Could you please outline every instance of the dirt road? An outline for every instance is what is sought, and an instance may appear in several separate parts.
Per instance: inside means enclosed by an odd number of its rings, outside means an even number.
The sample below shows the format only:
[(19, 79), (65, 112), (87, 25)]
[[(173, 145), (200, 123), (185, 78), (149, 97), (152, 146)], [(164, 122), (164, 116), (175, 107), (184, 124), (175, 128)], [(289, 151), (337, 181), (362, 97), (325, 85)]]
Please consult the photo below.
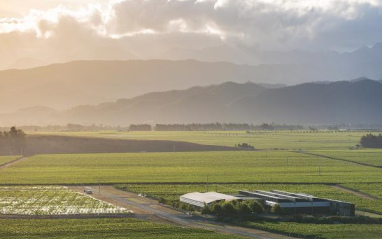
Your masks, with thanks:
[[(201, 216), (191, 215), (187, 215), (184, 213), (170, 208), (160, 204), (157, 201), (136, 195), (136, 194), (120, 190), (110, 186), (93, 187), (93, 195), (94, 197), (108, 202), (134, 211), (137, 218), (153, 220), (151, 219), (160, 219), (166, 222), (186, 227), (190, 227), (201, 228), (227, 234), (232, 234), (251, 238), (270, 239), (290, 239), (291, 237), (281, 235), (254, 229), (245, 228), (225, 225), (225, 224), (215, 222), (212, 218), (206, 218)], [(74, 190), (83, 192), (84, 187), (70, 187)]]
[(0, 164), (0, 169), (6, 168), (11, 166), (13, 164), (18, 162), (23, 161), (27, 159), (27, 157), (21, 157), (23, 158), (19, 158), (15, 160), (11, 161), (7, 163), (5, 163), (1, 165)]
[(315, 153), (307, 152), (298, 151), (294, 151), (292, 152), (303, 154), (314, 156), (327, 159), (333, 160), (346, 162), (363, 166), (371, 167), (376, 168), (382, 168), (382, 166), (371, 165), (366, 163), (358, 162), (347, 159), (338, 158), (324, 155), (319, 154)]
[(378, 200), (378, 198), (362, 192), (353, 190), (349, 188), (347, 188), (341, 185), (333, 185), (332, 187), (341, 191), (353, 194), (354, 195), (361, 197), (365, 199), (374, 200)]

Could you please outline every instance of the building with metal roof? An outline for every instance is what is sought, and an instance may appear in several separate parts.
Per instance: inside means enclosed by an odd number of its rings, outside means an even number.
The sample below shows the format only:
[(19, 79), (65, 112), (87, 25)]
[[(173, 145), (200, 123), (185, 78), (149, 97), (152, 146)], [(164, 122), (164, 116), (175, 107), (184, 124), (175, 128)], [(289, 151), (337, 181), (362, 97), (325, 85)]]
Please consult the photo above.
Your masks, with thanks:
[(238, 191), (238, 195), (234, 196), (215, 192), (208, 192), (204, 193), (196, 192), (190, 193), (180, 196), (180, 201), (197, 207), (201, 208), (205, 205), (210, 205), (216, 202), (238, 200), (240, 201), (245, 200), (256, 200), (261, 203), (262, 203), (265, 208), (269, 209), (277, 204), (281, 206), (287, 214), (295, 214), (299, 213), (306, 214), (334, 214), (344, 216), (355, 216), (355, 204), (341, 201), (316, 197), (315, 196), (303, 193), (294, 193), (277, 190), (265, 191), (257, 190), (255, 191)]
[(219, 193), (215, 192), (208, 192), (204, 193), (196, 192), (192, 192), (194, 193), (190, 193), (180, 196), (180, 200), (181, 202), (196, 206), (201, 208), (205, 205), (209, 205), (215, 202), (226, 201), (238, 200), (241, 198), (233, 196)]
[(322, 213), (326, 214), (329, 213), (334, 213), (338, 215), (349, 216), (355, 216), (355, 205), (351, 203), (329, 199), (315, 197), (315, 196), (303, 193), (293, 193), (277, 190), (265, 191), (257, 190), (253, 192), (245, 191), (239, 191), (239, 194), (244, 196), (251, 197), (255, 197), (264, 200), (266, 207), (270, 208), (277, 204), (281, 206), (286, 213), (294, 214), (299, 213), (309, 214)]

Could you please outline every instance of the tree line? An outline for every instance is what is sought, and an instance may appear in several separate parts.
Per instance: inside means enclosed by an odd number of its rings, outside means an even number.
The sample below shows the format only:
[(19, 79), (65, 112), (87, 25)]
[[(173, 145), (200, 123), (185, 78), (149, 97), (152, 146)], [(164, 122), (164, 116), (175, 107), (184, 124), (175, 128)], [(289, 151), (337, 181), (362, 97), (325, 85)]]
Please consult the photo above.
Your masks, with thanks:
[(26, 135), (24, 131), (15, 127), (11, 127), (10, 130), (2, 131), (0, 131), (0, 146), (5, 147), (8, 151), (10, 155), (22, 155), (24, 154), (24, 150), (26, 146)]
[[(98, 131), (119, 130), (128, 130), (128, 127), (113, 126), (103, 125), (102, 124), (98, 125), (94, 124), (90, 125), (85, 125), (69, 123), (65, 125), (55, 125), (35, 126), (31, 125), (27, 126), (22, 126), (18, 127), (21, 128), (25, 131), (30, 132), (59, 132), (57, 131), (66, 132), (89, 132)], [(0, 127), (0, 131), (8, 130), (10, 128), (8, 127)]]
[[(122, 132), (133, 131), (247, 131), (249, 134), (252, 131), (284, 131), (282, 130), (291, 131), (306, 130), (313, 131), (325, 129), (331, 131), (340, 131), (340, 126), (330, 126), (326, 125), (318, 126), (284, 124), (268, 123), (256, 124), (240, 123), (201, 123), (179, 124), (132, 124), (128, 126), (94, 124), (88, 125), (84, 125), (72, 123), (69, 123), (65, 125), (56, 125), (34, 126), (32, 125), (19, 127), (26, 131), (33, 132), (33, 131), (40, 132), (55, 132), (59, 131), (64, 132), (86, 132), (109, 131), (114, 131), (114, 130)], [(5, 127), (0, 127), (0, 131), (9, 129)], [(341, 125), (342, 129), (345, 129), (347, 125)], [(347, 126), (351, 128), (354, 127)]]
[(208, 214), (214, 215), (220, 218), (229, 217), (239, 217), (249, 215), (253, 215), (260, 214), (264, 212), (264, 209), (262, 205), (258, 202), (254, 200), (241, 201), (233, 200), (231, 201), (223, 201), (215, 203), (211, 205), (206, 205), (202, 208), (201, 213), (205, 215)]
[(376, 135), (371, 134), (367, 134), (367, 135), (362, 136), (360, 143), (362, 147), (367, 148), (382, 148), (382, 134)]
[(279, 125), (274, 123), (270, 124), (264, 123), (260, 125), (241, 123), (193, 123), (191, 124), (157, 124), (154, 126), (147, 124), (134, 124), (129, 126), (129, 131), (153, 131), (151, 130), (158, 131), (240, 131), (261, 130), (301, 130), (305, 128), (301, 125), (284, 125), (286, 124)]

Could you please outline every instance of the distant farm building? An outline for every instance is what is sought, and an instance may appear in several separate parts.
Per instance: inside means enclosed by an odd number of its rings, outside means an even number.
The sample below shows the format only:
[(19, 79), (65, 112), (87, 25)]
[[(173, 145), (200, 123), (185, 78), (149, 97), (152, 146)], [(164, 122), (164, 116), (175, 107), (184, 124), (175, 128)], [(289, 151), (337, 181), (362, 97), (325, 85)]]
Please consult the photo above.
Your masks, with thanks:
[(204, 207), (205, 205), (209, 205), (215, 202), (226, 201), (238, 200), (241, 198), (233, 196), (219, 193), (215, 192), (208, 192), (204, 193), (194, 192), (195, 193), (190, 193), (180, 196), (180, 201), (200, 208)]
[(277, 204), (281, 206), (287, 214), (296, 214), (300, 213), (305, 214), (334, 214), (344, 216), (355, 216), (355, 204), (330, 199), (320, 198), (308, 194), (300, 193), (294, 193), (276, 190), (264, 191), (257, 190), (252, 192), (246, 191), (239, 191), (237, 195), (233, 196), (214, 192), (200, 193), (198, 192), (185, 194), (180, 197), (180, 201), (197, 207), (201, 208), (205, 205), (210, 205), (213, 203), (222, 201), (243, 200), (248, 200), (253, 199), (258, 201), (263, 204), (264, 207), (269, 209)]
[(243, 191), (239, 191), (239, 194), (246, 196), (253, 197), (264, 200), (265, 206), (271, 207), (278, 203), (283, 209), (286, 213), (293, 214), (299, 213), (308, 214), (323, 214), (334, 213), (338, 215), (345, 216), (355, 216), (355, 204), (329, 199), (319, 198), (312, 195), (301, 193), (292, 193), (283, 191), (275, 190), (271, 190), (270, 192), (257, 190), (253, 192)]

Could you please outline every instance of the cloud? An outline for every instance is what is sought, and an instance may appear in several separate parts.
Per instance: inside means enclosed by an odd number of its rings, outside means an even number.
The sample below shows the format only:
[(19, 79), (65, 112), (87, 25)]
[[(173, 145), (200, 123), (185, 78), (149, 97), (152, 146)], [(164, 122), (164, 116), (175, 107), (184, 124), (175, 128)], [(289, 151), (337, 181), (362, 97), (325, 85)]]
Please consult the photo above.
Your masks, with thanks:
[[(74, 9), (64, 5), (48, 10), (41, 11), (33, 10), (21, 18), (0, 18), (0, 48), (8, 53), (1, 55), (0, 64), (5, 62), (6, 57), (11, 60), (22, 57), (45, 57), (52, 61), (63, 61), (73, 58), (77, 59), (94, 57), (90, 53), (96, 49), (112, 49), (115, 53), (120, 49), (126, 53), (127, 58), (148, 58), (174, 47), (201, 48), (221, 44), (250, 47), (261, 49), (293, 49), (297, 48), (314, 49), (326, 49), (355, 48), (364, 45), (369, 45), (382, 40), (382, 2), (378, 0), (324, 0), (316, 1), (296, 0), (292, 1), (282, 0), (113, 0), (106, 4), (90, 4)], [(15, 49), (17, 53), (13, 55), (11, 49)]]

